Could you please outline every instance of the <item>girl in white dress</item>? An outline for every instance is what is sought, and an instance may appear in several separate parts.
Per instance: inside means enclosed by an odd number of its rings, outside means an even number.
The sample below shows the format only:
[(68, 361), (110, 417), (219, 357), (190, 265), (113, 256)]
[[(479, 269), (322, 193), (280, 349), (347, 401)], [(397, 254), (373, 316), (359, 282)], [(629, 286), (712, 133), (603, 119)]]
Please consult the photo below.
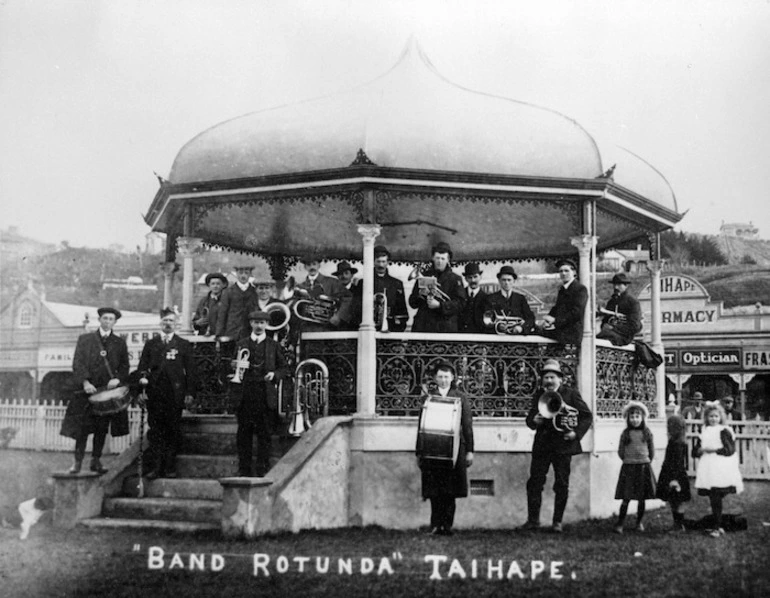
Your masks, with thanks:
[(713, 538), (725, 534), (722, 525), (722, 505), (724, 497), (731, 493), (741, 493), (744, 489), (739, 467), (738, 456), (735, 451), (735, 437), (731, 428), (725, 425), (726, 415), (721, 405), (717, 401), (704, 404), (704, 425), (698, 442), (693, 450), (693, 457), (698, 458), (695, 486), (699, 495), (709, 496), (714, 522), (714, 529), (708, 532)]

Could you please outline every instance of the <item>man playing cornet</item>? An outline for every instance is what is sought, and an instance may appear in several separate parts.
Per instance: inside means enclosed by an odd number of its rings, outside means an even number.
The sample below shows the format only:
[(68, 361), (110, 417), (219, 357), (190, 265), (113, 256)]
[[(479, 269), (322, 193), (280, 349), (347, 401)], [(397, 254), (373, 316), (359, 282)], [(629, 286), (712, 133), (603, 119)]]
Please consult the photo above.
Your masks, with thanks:
[[(522, 529), (536, 529), (540, 527), (540, 511), (542, 499), (542, 494), (548, 470), (553, 465), (555, 479), (553, 488), (555, 494), (552, 531), (559, 533), (562, 531), (562, 520), (568, 499), (571, 456), (582, 452), (580, 441), (591, 426), (593, 415), (577, 390), (562, 385), (563, 375), (559, 362), (554, 359), (548, 359), (541, 370), (543, 391), (537, 394), (526, 418), (526, 424), (531, 429), (536, 430), (532, 451), (530, 475), (527, 485), (528, 518)], [(551, 413), (544, 417), (541, 412), (541, 400), (548, 393), (558, 393), (567, 411), (571, 411), (571, 418), (563, 418), (555, 412)], [(576, 417), (577, 421), (574, 427), (563, 421)]]
[(447, 243), (441, 242), (432, 248), (432, 266), (418, 276), (409, 299), (409, 305), (417, 309), (412, 328), (412, 332), (436, 332), (445, 333), (458, 332), (458, 315), (466, 302), (467, 296), (461, 277), (451, 271), (450, 261), (452, 256), (451, 247)]
[(484, 302), (483, 313), (487, 316), (491, 316), (491, 325), (484, 331), (489, 333), (496, 332), (494, 320), (501, 319), (505, 325), (505, 318), (519, 318), (521, 322), (505, 327), (509, 334), (529, 334), (534, 326), (535, 318), (525, 296), (513, 290), (514, 285), (517, 275), (512, 266), (503, 265), (497, 275), (500, 290), (488, 296)]
[(256, 477), (263, 477), (269, 469), (271, 423), (276, 416), (278, 405), (277, 383), (287, 376), (289, 372), (283, 352), (279, 344), (265, 334), (269, 318), (268, 312), (256, 310), (248, 315), (252, 334), (238, 341), (236, 352), (236, 373), (231, 385), (231, 393), (238, 424), (236, 440), (239, 464), (238, 476), (251, 477), (253, 472), (252, 463), (252, 451), (253, 435), (257, 433), (257, 460)]

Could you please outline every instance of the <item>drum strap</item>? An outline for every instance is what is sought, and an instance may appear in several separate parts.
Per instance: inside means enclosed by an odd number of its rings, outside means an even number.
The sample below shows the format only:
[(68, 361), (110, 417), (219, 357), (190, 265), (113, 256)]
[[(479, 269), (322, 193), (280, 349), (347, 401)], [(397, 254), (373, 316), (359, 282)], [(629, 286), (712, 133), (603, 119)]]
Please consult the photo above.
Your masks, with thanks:
[(111, 380), (112, 379), (115, 378), (109, 363), (107, 359), (107, 352), (105, 347), (100, 353), (100, 354), (103, 359), (106, 368)]

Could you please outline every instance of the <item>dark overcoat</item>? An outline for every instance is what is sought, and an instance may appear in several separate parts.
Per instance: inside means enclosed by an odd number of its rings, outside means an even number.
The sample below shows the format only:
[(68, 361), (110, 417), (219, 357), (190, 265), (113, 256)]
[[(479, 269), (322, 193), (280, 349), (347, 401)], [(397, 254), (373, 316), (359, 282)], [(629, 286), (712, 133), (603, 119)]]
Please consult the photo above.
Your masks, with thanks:
[[(138, 368), (140, 375), (148, 379), (148, 409), (154, 403), (173, 401), (177, 407), (184, 404), (185, 396), (190, 395), (194, 396), (197, 388), (197, 382), (193, 346), (190, 342), (182, 338), (176, 333), (167, 345), (161, 337), (157, 336), (147, 341), (142, 352)], [(173, 388), (174, 397), (167, 397), (162, 394), (159, 380), (164, 373)]]
[(460, 440), (457, 462), (453, 468), (443, 467), (421, 459), (422, 447), (420, 435), (418, 434), (416, 446), (416, 453), (420, 461), (422, 488), (422, 498), (426, 499), (444, 496), (449, 497), (466, 497), (468, 493), (467, 462), (466, 453), (474, 451), (474, 442), (472, 422), (472, 410), (470, 402), (462, 391), (453, 386), (448, 393), (447, 397), (459, 397), (462, 401)]
[(547, 418), (539, 425), (535, 423), (534, 419), (538, 412), (539, 399), (546, 390), (543, 390), (535, 396), (532, 406), (526, 418), (526, 423), (529, 428), (536, 431), (532, 449), (532, 454), (566, 454), (573, 455), (582, 453), (581, 440), (591, 426), (593, 419), (593, 415), (577, 390), (561, 385), (557, 391), (561, 396), (564, 403), (578, 410), (578, 425), (574, 430), (577, 438), (570, 440), (564, 440), (565, 432), (558, 432), (553, 425), (553, 420)]
[(216, 336), (224, 336), (236, 340), (248, 335), (250, 331), (248, 316), (256, 307), (258, 299), (255, 287), (249, 284), (245, 292), (236, 283), (223, 291), (219, 312), (217, 316)]
[(580, 345), (582, 340), (584, 313), (588, 299), (588, 289), (575, 278), (570, 285), (565, 289), (563, 285), (559, 289), (556, 302), (548, 314), (555, 318), (554, 327), (547, 335), (562, 344), (569, 344)]
[[(83, 433), (90, 434), (94, 432), (94, 418), (103, 416), (94, 415), (87, 395), (83, 390), (83, 382), (88, 381), (102, 391), (112, 377), (117, 378), (122, 385), (128, 383), (129, 361), (126, 340), (112, 332), (103, 343), (98, 329), (97, 331), (81, 335), (78, 339), (73, 360), (73, 379), (76, 389), (67, 407), (60, 434), (75, 439)], [(110, 434), (114, 437), (127, 435), (129, 431), (128, 413), (126, 409), (118, 413), (106, 417), (110, 418)], [(104, 358), (101, 354), (102, 350), (107, 352)], [(105, 363), (105, 357), (109, 367), (109, 371)]]
[(272, 381), (267, 381), (264, 385), (266, 402), (269, 409), (275, 412), (278, 408), (278, 393), (277, 386), (279, 382), (290, 374), (290, 370), (288, 366), (281, 345), (268, 336), (263, 340), (264, 348), (257, 344), (250, 336), (240, 339), (237, 344), (236, 355), (244, 348), (249, 350), (250, 371), (245, 374), (243, 384), (231, 384), (231, 396), (234, 413), (239, 412), (242, 400), (251, 400), (249, 393), (250, 388), (260, 389), (262, 385), (250, 384), (262, 379), (268, 372), (274, 372), (275, 376)]
[(196, 331), (203, 335), (215, 334), (216, 333), (223, 296), (224, 291), (216, 298), (209, 292), (201, 299), (193, 316), (193, 324)]
[[(531, 332), (534, 327), (535, 317), (524, 295), (513, 290), (507, 299), (503, 296), (502, 291), (498, 291), (487, 296), (483, 311), (490, 311), (524, 319), (524, 323), (522, 326), (522, 334), (527, 334)], [(490, 327), (484, 331), (494, 333), (494, 327)]]
[(458, 331), (462, 333), (481, 333), (486, 331), (483, 322), (483, 316), (485, 309), (485, 304), (488, 296), (483, 290), (479, 290), (474, 297), (470, 297), (470, 292), (466, 289), (467, 298), (463, 308), (458, 315)]
[(401, 332), (405, 330), (409, 319), (404, 288), (401, 281), (387, 273), (382, 276), (378, 276), (375, 272), (374, 277), (374, 293), (385, 293), (387, 300), (388, 315), (387, 319), (389, 332)]
[(440, 302), (440, 306), (436, 309), (430, 309), (427, 304), (427, 300), (419, 293), (419, 284), (415, 284), (409, 299), (409, 305), (417, 310), (413, 321), (412, 332), (450, 333), (458, 331), (458, 316), (466, 301), (467, 295), (460, 276), (452, 272), (451, 267), (446, 267), (441, 273), (432, 267), (422, 275), (436, 278), (441, 290), (449, 296), (448, 300)]
[[(615, 344), (624, 345), (632, 342), (634, 337), (642, 328), (642, 314), (639, 301), (633, 296), (626, 291), (618, 295), (613, 294), (606, 305), (608, 311), (617, 312), (626, 316), (627, 321), (621, 328), (615, 327), (614, 330), (615, 334), (606, 336)], [(611, 317), (606, 315), (602, 318), (602, 326), (607, 325)], [(600, 338), (605, 336), (600, 332)], [(625, 329), (624, 333), (620, 332)]]

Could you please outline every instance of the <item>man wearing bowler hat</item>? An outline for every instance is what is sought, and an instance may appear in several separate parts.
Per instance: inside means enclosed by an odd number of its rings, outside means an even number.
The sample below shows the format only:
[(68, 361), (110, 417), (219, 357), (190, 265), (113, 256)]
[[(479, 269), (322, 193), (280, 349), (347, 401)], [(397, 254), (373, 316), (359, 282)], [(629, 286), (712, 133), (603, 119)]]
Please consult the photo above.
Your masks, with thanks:
[[(537, 431), (533, 442), (530, 475), (526, 485), (528, 509), (528, 519), (521, 529), (536, 529), (540, 527), (540, 512), (542, 500), (542, 493), (549, 468), (553, 467), (555, 479), (553, 489), (555, 494), (552, 524), (552, 531), (562, 533), (562, 520), (569, 494), (569, 481), (572, 456), (582, 452), (580, 441), (592, 424), (593, 415), (577, 390), (563, 385), (563, 374), (559, 362), (554, 359), (547, 359), (541, 370), (542, 380), (542, 391), (536, 395), (526, 419), (527, 427)], [(542, 416), (540, 409), (540, 399), (547, 393), (557, 393), (564, 405), (576, 410), (577, 425), (573, 427), (561, 420), (556, 419), (557, 425), (562, 429), (558, 430), (554, 424), (556, 413), (550, 418)]]
[(250, 334), (237, 342), (236, 355), (240, 355), (244, 349), (248, 351), (248, 356), (236, 361), (236, 368), (243, 372), (241, 384), (231, 383), (231, 392), (238, 424), (236, 440), (239, 464), (238, 476), (251, 477), (253, 473), (252, 462), (252, 452), (253, 436), (257, 434), (257, 460), (256, 473), (257, 477), (263, 477), (269, 469), (271, 422), (277, 414), (278, 402), (277, 383), (288, 375), (289, 371), (280, 345), (265, 334), (270, 315), (265, 311), (255, 310), (249, 314)]
[(482, 273), (478, 263), (470, 263), (465, 266), (463, 274), (468, 286), (466, 290), (467, 295), (467, 299), (463, 308), (458, 317), (458, 324), (459, 332), (464, 333), (480, 333), (484, 331), (483, 319), (484, 307), (487, 294), (479, 287)]
[(338, 279), (351, 293), (352, 297), (350, 307), (350, 314), (349, 321), (343, 323), (346, 329), (353, 330), (358, 330), (362, 317), (362, 301), (363, 285), (360, 280), (355, 279), (354, 276), (357, 272), (357, 268), (352, 267), (349, 262), (343, 260), (337, 265), (337, 269), (332, 275)]
[(140, 378), (139, 383), (146, 388), (147, 394), (149, 457), (148, 461), (153, 464), (151, 470), (148, 474), (149, 478), (163, 477), (176, 478), (176, 457), (181, 445), (181, 421), (184, 407), (192, 404), (196, 390), (196, 382), (195, 365), (192, 344), (176, 334), (176, 312), (167, 307), (160, 310), (160, 323), (161, 333), (146, 342), (142, 351), (138, 367)]
[(588, 289), (577, 280), (577, 268), (574, 262), (568, 259), (561, 259), (556, 265), (561, 283), (555, 305), (543, 319), (545, 325), (539, 332), (544, 336), (554, 339), (560, 344), (570, 344), (580, 347), (582, 340), (584, 314), (588, 299)]
[(436, 293), (427, 287), (420, 287), (420, 278), (416, 281), (409, 299), (409, 305), (417, 310), (413, 321), (412, 332), (428, 332), (447, 333), (458, 332), (458, 316), (466, 302), (467, 296), (461, 277), (454, 273), (451, 268), (452, 251), (448, 243), (440, 242), (431, 248), (431, 266), (421, 274), (421, 278), (435, 278), (440, 293)]
[(374, 247), (374, 294), (382, 293), (386, 296), (387, 312), (387, 329), (391, 332), (401, 332), (405, 330), (409, 317), (406, 305), (405, 291), (402, 281), (390, 275), (388, 271), (390, 252), (385, 246), (379, 245)]
[(223, 291), (228, 287), (228, 281), (225, 275), (221, 273), (208, 273), (205, 279), (209, 292), (201, 299), (193, 316), (193, 325), (195, 330), (202, 335), (210, 335), (215, 333), (217, 325)]
[[(627, 291), (631, 281), (625, 272), (614, 275), (611, 281), (614, 291), (605, 308), (601, 325), (597, 338), (610, 340), (613, 345), (626, 345), (632, 342), (635, 335), (642, 330), (642, 317), (640, 304), (638, 300)], [(614, 316), (607, 314), (606, 312), (614, 312)]]
[(257, 303), (257, 292), (249, 280), (253, 269), (251, 265), (242, 264), (235, 267), (237, 281), (223, 292), (217, 320), (216, 336), (225, 337), (230, 340), (237, 340), (249, 334), (248, 314), (252, 311)]
[(352, 320), (352, 303), (353, 295), (340, 280), (320, 273), (321, 258), (314, 254), (307, 254), (301, 260), (307, 273), (306, 279), (298, 284), (295, 289), (295, 297), (314, 299), (318, 299), (322, 296), (336, 301), (336, 308), (328, 323), (318, 323), (303, 320), (300, 325), (303, 332), (325, 331), (349, 327)]
[(113, 389), (127, 382), (129, 371), (129, 361), (127, 345), (124, 339), (113, 333), (113, 327), (121, 315), (120, 311), (111, 307), (102, 307), (97, 310), (99, 321), (99, 328), (94, 332), (83, 334), (78, 339), (73, 359), (73, 378), (78, 387), (68, 405), (60, 434), (75, 439), (74, 463), (70, 471), (71, 475), (81, 472), (88, 436), (93, 433), (92, 457), (89, 470), (101, 474), (107, 472), (100, 461), (108, 430), (114, 437), (127, 435), (129, 431), (128, 415), (125, 409), (115, 414), (101, 416), (95, 413), (88, 398), (99, 391)]
[[(515, 334), (527, 334), (532, 331), (535, 321), (534, 315), (524, 295), (514, 291), (514, 285), (517, 275), (512, 266), (504, 265), (500, 269), (497, 275), (500, 290), (488, 296), (483, 308), (483, 312), (490, 312), (494, 316), (505, 316), (519, 318), (524, 322), (512, 326), (509, 331)], [(494, 325), (487, 328), (485, 332), (494, 333), (495, 329)]]

